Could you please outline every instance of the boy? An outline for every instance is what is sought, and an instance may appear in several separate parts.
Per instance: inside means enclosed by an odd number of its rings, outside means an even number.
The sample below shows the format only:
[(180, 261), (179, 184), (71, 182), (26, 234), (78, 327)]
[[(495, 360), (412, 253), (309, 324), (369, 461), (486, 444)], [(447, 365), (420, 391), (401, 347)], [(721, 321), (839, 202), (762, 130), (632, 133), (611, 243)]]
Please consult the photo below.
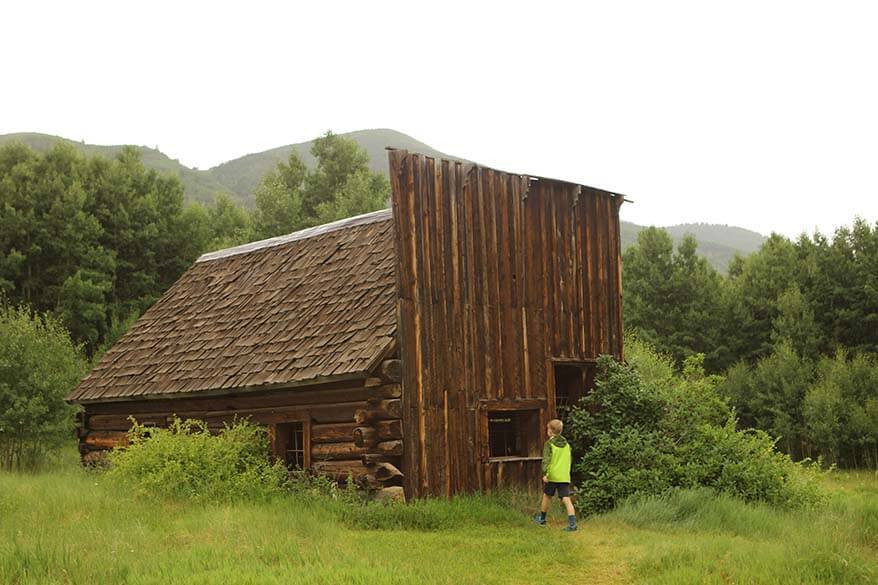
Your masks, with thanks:
[(547, 433), (548, 439), (544, 445), (542, 463), (542, 479), (544, 487), (540, 508), (540, 513), (533, 518), (536, 523), (545, 526), (546, 522), (546, 515), (550, 505), (552, 496), (557, 492), (565, 507), (568, 515), (568, 526), (563, 529), (567, 531), (577, 531), (575, 512), (570, 496), (570, 486), (571, 478), (570, 473), (572, 462), (572, 450), (566, 439), (561, 434), (564, 425), (561, 420), (553, 419), (547, 425)]

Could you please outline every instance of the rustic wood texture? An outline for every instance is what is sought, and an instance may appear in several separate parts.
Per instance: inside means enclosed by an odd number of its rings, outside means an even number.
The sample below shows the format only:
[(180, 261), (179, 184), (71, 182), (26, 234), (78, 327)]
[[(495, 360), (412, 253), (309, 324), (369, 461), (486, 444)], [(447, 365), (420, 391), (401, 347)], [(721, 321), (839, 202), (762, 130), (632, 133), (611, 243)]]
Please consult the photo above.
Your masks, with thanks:
[(400, 382), (402, 375), (402, 364), (400, 359), (389, 359), (381, 362), (379, 369), (379, 374), (384, 381), (395, 382)]
[(370, 449), (378, 443), (378, 431), (373, 427), (358, 427), (353, 430), (352, 436), (354, 444), (358, 447)]
[(622, 357), (621, 278), (618, 210), (623, 198), (613, 193), (565, 182), (506, 173), (459, 162), (440, 160), (392, 149), (390, 156), (393, 214), (396, 232), (398, 340), (402, 363), (405, 487), (411, 496), (441, 495), (474, 490), (489, 490), (505, 482), (539, 481), (533, 473), (540, 461), (489, 461), (486, 414), (478, 407), (483, 400), (512, 405), (539, 402), (541, 424), (554, 414), (553, 358), (592, 359), (603, 353)]
[[(358, 461), (370, 450), (354, 448), (353, 434), (358, 425), (354, 419), (356, 412), (377, 405), (399, 402), (400, 387), (397, 383), (365, 388), (363, 379), (309, 388), (221, 397), (191, 397), (184, 399), (160, 399), (86, 404), (80, 420), (80, 446), (83, 453), (111, 448), (125, 444), (132, 417), (142, 424), (165, 427), (173, 417), (203, 419), (211, 430), (218, 430), (238, 419), (246, 418), (258, 424), (271, 425), (297, 421), (308, 421), (310, 451), (313, 461), (324, 459), (349, 459)], [(372, 450), (386, 457), (400, 457), (402, 447), (402, 422), (397, 418), (376, 421), (371, 428), (376, 440)]]
[(388, 419), (397, 419), (402, 417), (402, 401), (399, 399), (388, 399), (377, 401), (369, 401), (364, 408), (357, 410), (354, 415), (354, 419), (357, 423), (364, 424), (373, 424), (379, 420)]
[(159, 395), (189, 395), (203, 391), (264, 387), (331, 379), (360, 374), (374, 369), (390, 350), (396, 326), (393, 227), (389, 210), (202, 257), (162, 296), (106, 354), (98, 365), (67, 398), (77, 402)]
[(393, 457), (402, 455), (402, 441), (398, 440), (380, 442), (373, 446), (369, 447), (363, 447), (357, 446), (355, 442), (314, 444), (311, 449), (312, 461), (326, 460), (335, 460), (354, 459), (362, 461), (362, 456), (369, 452), (387, 457)]
[(365, 480), (369, 474), (369, 469), (358, 460), (343, 460), (341, 461), (315, 461), (313, 465), (315, 471), (338, 481), (346, 481), (349, 477), (355, 482), (361, 482)]
[[(360, 425), (354, 421), (350, 423), (335, 423), (312, 426), (312, 439), (315, 443), (346, 442), (356, 438), (355, 431)], [(387, 420), (377, 421), (373, 427), (377, 435), (377, 440), (382, 441), (403, 439), (401, 419)]]
[(81, 443), (88, 445), (91, 450), (110, 449), (120, 446), (124, 446), (128, 444), (129, 440), (127, 432), (111, 431), (92, 431), (81, 437)]

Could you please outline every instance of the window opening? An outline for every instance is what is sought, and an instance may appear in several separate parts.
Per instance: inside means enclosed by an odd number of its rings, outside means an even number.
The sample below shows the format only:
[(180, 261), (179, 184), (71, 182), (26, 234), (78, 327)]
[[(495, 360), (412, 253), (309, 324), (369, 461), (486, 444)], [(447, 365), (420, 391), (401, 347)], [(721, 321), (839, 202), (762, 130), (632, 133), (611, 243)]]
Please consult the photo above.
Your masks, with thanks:
[(591, 364), (555, 364), (554, 368), (555, 380), (555, 405), (559, 416), (566, 414), (569, 407), (575, 404), (585, 395), (592, 391), (594, 385), (595, 367)]
[(306, 451), (304, 422), (293, 422), (280, 425), (278, 425), (277, 431), (282, 452), (281, 454), (286, 466), (291, 469), (304, 469), (306, 466)]
[(494, 411), (488, 413), (488, 432), (489, 452), (490, 458), (509, 457), (526, 457), (539, 455), (539, 411)]

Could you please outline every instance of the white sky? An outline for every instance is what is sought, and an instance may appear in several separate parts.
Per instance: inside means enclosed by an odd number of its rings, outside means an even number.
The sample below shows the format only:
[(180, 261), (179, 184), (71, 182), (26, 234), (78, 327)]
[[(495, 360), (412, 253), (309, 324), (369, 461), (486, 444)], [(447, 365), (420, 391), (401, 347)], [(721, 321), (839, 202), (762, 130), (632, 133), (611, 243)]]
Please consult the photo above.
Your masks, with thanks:
[(206, 168), (244, 154), (309, 139), (329, 129), (339, 132), (378, 127), (395, 128), (446, 152), (507, 170), (567, 179), (627, 194), (637, 204), (623, 207), (623, 220), (660, 225), (697, 221), (738, 225), (766, 233), (777, 231), (791, 236), (818, 228), (826, 233), (859, 215), (875, 223), (878, 213), (878, 3), (841, 1), (631, 2), (572, 3), (386, 2), (121, 2), (3, 2), (0, 13), (0, 133), (37, 131), (98, 144), (132, 143), (156, 147), (187, 165)]

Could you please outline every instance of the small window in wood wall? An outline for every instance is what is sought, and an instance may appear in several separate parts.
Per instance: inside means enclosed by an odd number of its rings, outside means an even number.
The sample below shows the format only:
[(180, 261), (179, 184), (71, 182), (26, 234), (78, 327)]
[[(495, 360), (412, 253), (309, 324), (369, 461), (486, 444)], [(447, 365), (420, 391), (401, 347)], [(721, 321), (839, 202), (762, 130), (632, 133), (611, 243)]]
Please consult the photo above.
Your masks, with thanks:
[(539, 451), (539, 440), (540, 418), (538, 410), (505, 410), (501, 411), (488, 411), (488, 435), (489, 455), (490, 459), (522, 457), (531, 457), (537, 455)]
[(304, 469), (310, 467), (310, 429), (307, 421), (291, 421), (274, 425), (272, 442), (274, 455), (290, 469)]
[(555, 401), (556, 413), (562, 417), (568, 409), (593, 389), (594, 385), (595, 368), (593, 363), (555, 363), (554, 368), (555, 392)]

